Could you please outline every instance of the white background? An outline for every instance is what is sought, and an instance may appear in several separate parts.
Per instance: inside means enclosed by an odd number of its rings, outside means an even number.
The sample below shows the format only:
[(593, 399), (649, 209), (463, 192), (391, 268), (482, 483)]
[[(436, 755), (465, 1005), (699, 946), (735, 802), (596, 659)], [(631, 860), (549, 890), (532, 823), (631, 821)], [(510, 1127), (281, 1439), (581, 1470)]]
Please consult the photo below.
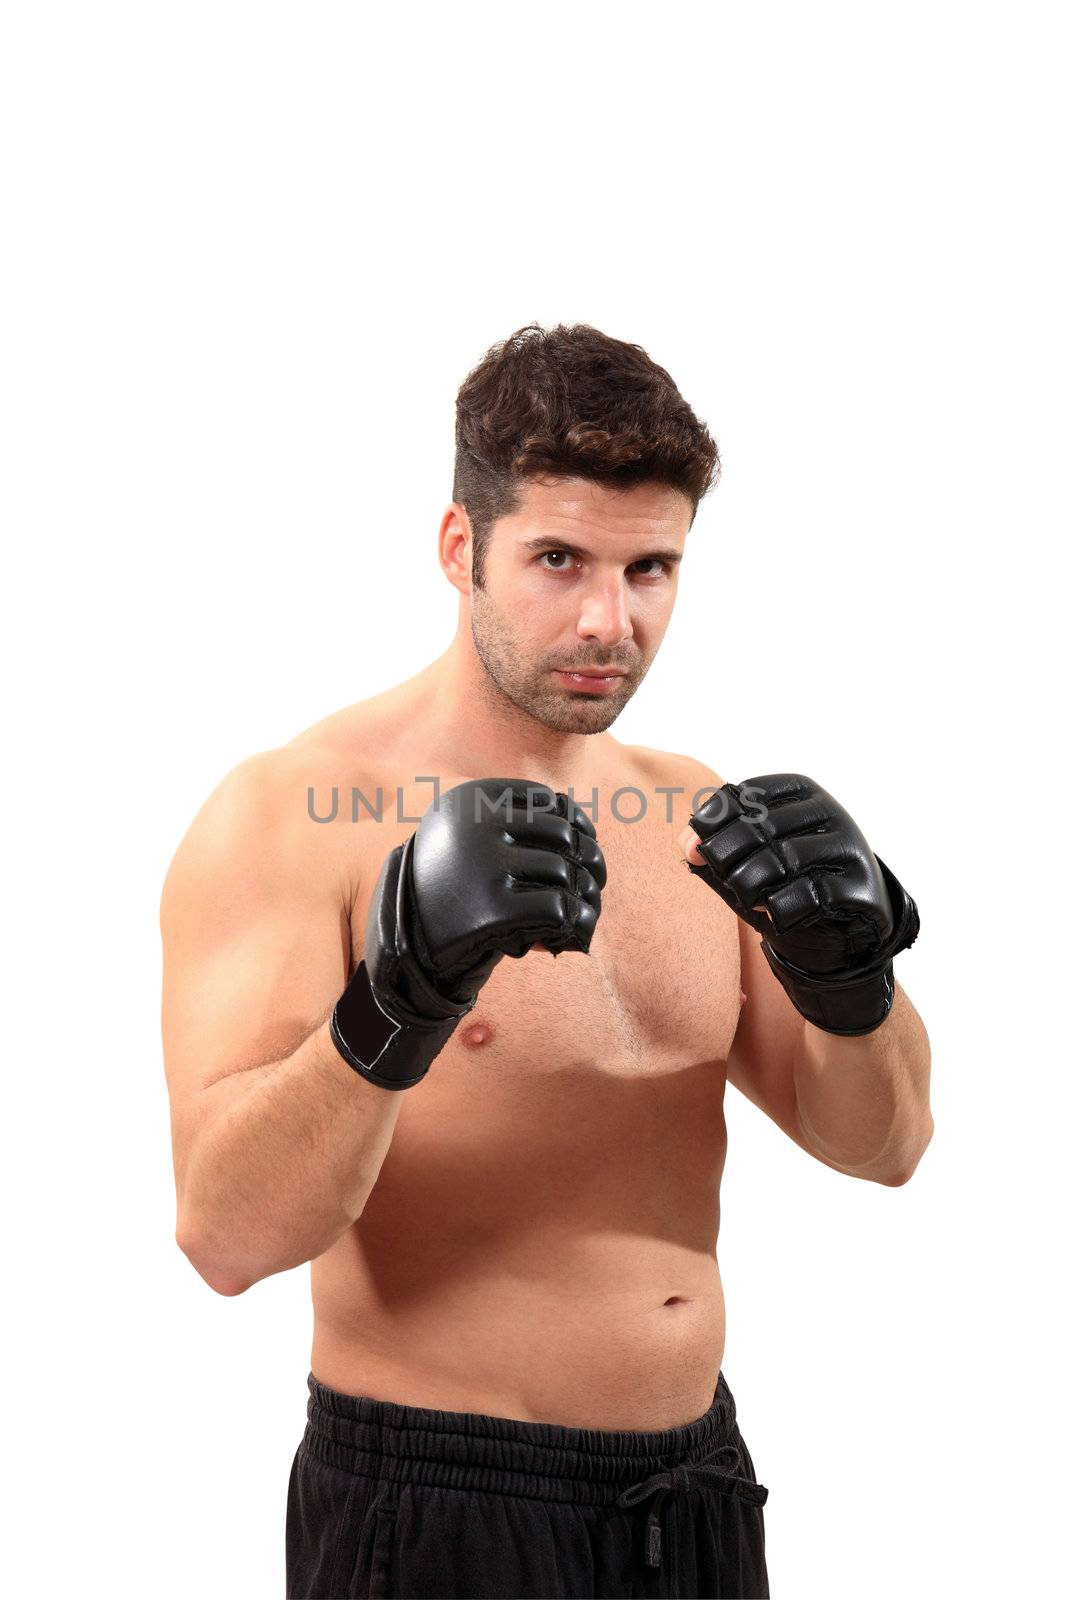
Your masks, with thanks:
[(5, 1457), (18, 1479), (3, 1564), (10, 1593), (246, 1597), (282, 1594), (285, 1483), (304, 1420), (310, 1329), (306, 1267), (224, 1300), (204, 1286), (174, 1245), (168, 1118), (158, 1030), (160, 881), (179, 838), (208, 792), (235, 762), (416, 671), (449, 643), (456, 601), (435, 563), (436, 526), (450, 497), (454, 392), (489, 344), (526, 322), (588, 321), (660, 360), (721, 444), (724, 475), (693, 526), (676, 615), (652, 674), (614, 729), (625, 740), (698, 754), (727, 776), (809, 771), (843, 800), (919, 902), (923, 935), (897, 968), (934, 1041), (936, 1137), (912, 1183), (895, 1191), (848, 1180), (808, 1158), (731, 1089), (721, 1257), (730, 1314), (725, 1371), (763, 1483), (772, 1589), (779, 1598), (1034, 1593), (1063, 1571), (1053, 1519), (1062, 1509), (1061, 721), (1052, 682), (1062, 605), (1052, 566), (1064, 536), (1063, 58), (1050, 5), (301, 5), (186, 3), (8, 6), (0, 30), (6, 721)]

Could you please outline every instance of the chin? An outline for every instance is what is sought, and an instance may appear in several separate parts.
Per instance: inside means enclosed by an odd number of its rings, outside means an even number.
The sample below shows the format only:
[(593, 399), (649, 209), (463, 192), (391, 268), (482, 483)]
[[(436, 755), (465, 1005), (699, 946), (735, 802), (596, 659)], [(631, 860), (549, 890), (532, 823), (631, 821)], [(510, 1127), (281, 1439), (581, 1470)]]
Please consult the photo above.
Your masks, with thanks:
[(589, 703), (587, 707), (577, 707), (569, 703), (545, 707), (531, 713), (545, 726), (556, 732), (582, 734), (595, 734), (606, 730), (616, 719), (622, 709), (620, 705), (608, 706), (601, 701)]

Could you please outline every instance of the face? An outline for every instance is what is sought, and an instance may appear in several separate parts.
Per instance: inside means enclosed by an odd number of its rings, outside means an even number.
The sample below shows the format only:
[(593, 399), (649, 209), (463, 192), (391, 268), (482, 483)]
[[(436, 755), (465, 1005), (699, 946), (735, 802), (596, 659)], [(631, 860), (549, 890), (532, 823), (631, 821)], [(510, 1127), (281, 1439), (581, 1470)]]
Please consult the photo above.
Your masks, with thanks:
[(470, 589), (472, 640), (489, 679), (511, 703), (553, 731), (593, 734), (608, 728), (634, 693), (654, 660), (673, 610), (683, 546), (691, 518), (690, 502), (681, 492), (655, 484), (619, 490), (577, 479), (558, 479), (550, 483), (525, 484), (520, 509), (495, 523), (486, 550), (484, 587)]

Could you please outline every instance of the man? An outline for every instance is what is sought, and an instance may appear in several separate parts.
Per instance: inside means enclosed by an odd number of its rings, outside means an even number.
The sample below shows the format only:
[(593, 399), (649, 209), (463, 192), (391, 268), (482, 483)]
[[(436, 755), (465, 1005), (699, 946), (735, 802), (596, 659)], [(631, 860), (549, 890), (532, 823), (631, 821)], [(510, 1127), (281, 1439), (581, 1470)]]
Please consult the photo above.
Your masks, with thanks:
[(899, 1185), (912, 1173), (931, 1135), (926, 1030), (893, 978), (892, 959), (917, 933), (915, 905), (839, 803), (804, 775), (780, 774), (730, 786), (698, 759), (619, 743), (607, 731), (649, 670), (671, 617), (688, 528), (719, 467), (715, 444), (668, 377), (643, 351), (586, 327), (531, 326), (492, 348), (458, 393), (455, 495), (439, 526), (439, 563), (459, 596), (459, 627), (446, 653), (399, 686), (329, 717), (283, 747), (241, 763), (207, 802), (180, 846), (163, 891), (164, 1021), (181, 1247), (210, 1286), (233, 1295), (269, 1275), (310, 1261), (314, 1314), (308, 1429), (293, 1462), (286, 1529), (289, 1596), (767, 1595), (763, 1501), (720, 1366), (725, 1330), (716, 1248), (727, 1078), (817, 1159), (848, 1175)]

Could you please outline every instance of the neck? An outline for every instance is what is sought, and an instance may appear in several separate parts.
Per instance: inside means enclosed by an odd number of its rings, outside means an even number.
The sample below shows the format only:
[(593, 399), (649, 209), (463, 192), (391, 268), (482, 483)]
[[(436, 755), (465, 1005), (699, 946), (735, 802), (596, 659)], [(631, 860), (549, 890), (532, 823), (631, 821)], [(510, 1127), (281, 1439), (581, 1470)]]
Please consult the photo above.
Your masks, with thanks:
[(558, 733), (535, 720), (504, 696), (487, 674), (473, 644), (469, 624), (465, 629), (462, 621), (449, 648), (420, 675), (425, 698), (424, 708), (438, 733), (450, 767), (481, 776), (532, 779), (563, 790), (582, 781), (606, 746), (615, 744), (608, 734)]

